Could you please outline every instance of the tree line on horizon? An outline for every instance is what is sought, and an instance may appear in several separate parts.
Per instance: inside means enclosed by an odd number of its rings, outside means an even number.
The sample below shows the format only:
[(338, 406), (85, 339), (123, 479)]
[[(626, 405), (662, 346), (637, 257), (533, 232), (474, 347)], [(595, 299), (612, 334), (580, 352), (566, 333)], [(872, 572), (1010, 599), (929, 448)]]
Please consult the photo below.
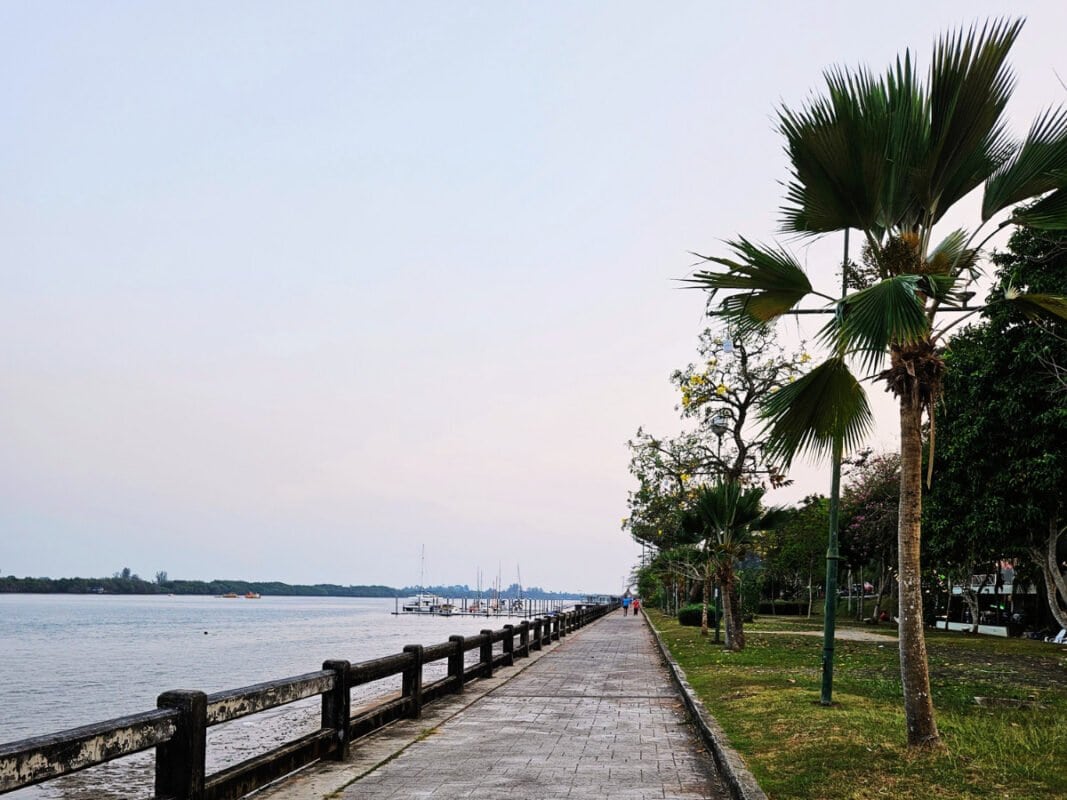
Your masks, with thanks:
[[(154, 580), (147, 580), (134, 573), (127, 567), (110, 577), (90, 578), (64, 578), (0, 576), (0, 593), (58, 594), (191, 595), (215, 596), (229, 593), (244, 594), (251, 592), (267, 596), (315, 596), (389, 598), (410, 596), (421, 590), (447, 597), (475, 597), (480, 593), (465, 584), (397, 588), (383, 585), (291, 584), (275, 581), (211, 580), (170, 580), (165, 572), (159, 572)], [(547, 591), (539, 587), (520, 589), (516, 583), (499, 593), (509, 597), (523, 596), (533, 599), (567, 599), (581, 597), (584, 593)], [(482, 591), (482, 596), (489, 596), (490, 592)]]

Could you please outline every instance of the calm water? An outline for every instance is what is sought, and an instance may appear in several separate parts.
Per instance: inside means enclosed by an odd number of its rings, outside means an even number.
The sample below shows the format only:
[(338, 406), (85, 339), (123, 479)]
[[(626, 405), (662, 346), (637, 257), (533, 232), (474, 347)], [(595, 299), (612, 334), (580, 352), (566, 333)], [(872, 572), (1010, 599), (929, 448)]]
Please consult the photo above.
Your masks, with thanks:
[[(298, 598), (225, 599), (206, 597), (55, 595), (0, 595), (0, 743), (39, 735), (155, 708), (156, 697), (165, 690), (183, 688), (212, 692), (318, 670), (326, 659), (345, 659), (356, 662), (401, 651), (404, 644), (445, 642), (450, 634), (474, 634), (485, 628), (498, 628), (510, 620), (462, 617), (394, 616), (392, 599)], [(311, 700), (282, 711), (270, 712), (212, 728), (209, 734), (209, 772), (246, 758), (318, 725), (318, 701)], [(150, 796), (152, 755), (147, 753), (45, 785), (9, 794), (11, 798), (98, 798)], [(353, 705), (371, 694), (397, 690), (398, 678), (380, 682), (353, 697)]]

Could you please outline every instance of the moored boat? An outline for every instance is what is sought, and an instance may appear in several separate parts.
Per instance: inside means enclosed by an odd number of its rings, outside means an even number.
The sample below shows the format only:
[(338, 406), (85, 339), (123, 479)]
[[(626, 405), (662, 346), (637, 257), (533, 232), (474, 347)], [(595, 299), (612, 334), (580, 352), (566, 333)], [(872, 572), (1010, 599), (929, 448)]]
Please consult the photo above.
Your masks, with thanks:
[(402, 605), (402, 611), (409, 613), (440, 613), (442, 608), (447, 605), (440, 597), (429, 593), (420, 592)]

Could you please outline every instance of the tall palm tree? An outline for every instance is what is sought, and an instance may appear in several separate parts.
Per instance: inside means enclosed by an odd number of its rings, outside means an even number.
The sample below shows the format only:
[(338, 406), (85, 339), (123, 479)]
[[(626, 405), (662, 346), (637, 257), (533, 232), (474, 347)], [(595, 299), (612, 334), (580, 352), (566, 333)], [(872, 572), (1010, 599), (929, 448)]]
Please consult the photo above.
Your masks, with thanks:
[[(908, 743), (917, 746), (937, 745), (939, 737), (932, 704), (922, 618), (920, 575), (922, 423), (940, 394), (944, 365), (938, 351), (946, 332), (975, 309), (967, 307), (968, 286), (979, 272), (981, 249), (998, 230), (1010, 225), (1049, 229), (1067, 229), (1067, 109), (1050, 109), (1039, 116), (1022, 142), (1008, 134), (1002, 115), (1015, 85), (1006, 58), (1022, 27), (1022, 21), (997, 21), (944, 36), (937, 42), (925, 82), (919, 78), (908, 52), (880, 77), (865, 69), (834, 68), (826, 72), (827, 91), (799, 110), (782, 107), (777, 119), (792, 166), (783, 221), (784, 232), (808, 236), (857, 229), (864, 240), (861, 264), (847, 267), (850, 291), (839, 297), (816, 291), (794, 257), (782, 247), (757, 245), (741, 237), (731, 244), (732, 258), (706, 257), (714, 266), (693, 279), (712, 293), (728, 292), (717, 311), (741, 326), (760, 326), (788, 313), (829, 313), (829, 320), (819, 335), (832, 355), (822, 364), (772, 397), (764, 409), (777, 451), (787, 462), (802, 451), (838, 455), (862, 439), (871, 421), (864, 390), (849, 367), (883, 381), (898, 400), (901, 447), (901, 495), (898, 533), (900, 654)], [(979, 186), (983, 189), (980, 217), (971, 231), (953, 230), (936, 242), (935, 229), (948, 210)], [(1032, 317), (1067, 318), (1067, 299), (1009, 289), (1002, 298)], [(806, 298), (826, 300), (823, 308), (799, 308)]]
[[(784, 515), (781, 509), (775, 508), (765, 511), (761, 504), (766, 490), (761, 487), (745, 487), (738, 480), (726, 479), (712, 485), (702, 485), (696, 491), (683, 523), (686, 528), (699, 532), (710, 568), (704, 574), (714, 574), (723, 600), (723, 616), (726, 649), (743, 650), (745, 645), (735, 566), (749, 553), (754, 533), (776, 527), (783, 521)], [(707, 586), (705, 581), (704, 601), (706, 618)]]

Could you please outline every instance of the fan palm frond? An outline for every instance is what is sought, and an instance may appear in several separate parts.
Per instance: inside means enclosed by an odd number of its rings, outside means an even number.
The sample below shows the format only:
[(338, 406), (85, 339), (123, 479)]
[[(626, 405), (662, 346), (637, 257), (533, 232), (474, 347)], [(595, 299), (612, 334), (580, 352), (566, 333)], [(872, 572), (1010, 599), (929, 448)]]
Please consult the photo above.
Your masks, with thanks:
[(797, 455), (804, 454), (819, 456), (831, 453), (835, 440), (841, 440), (844, 451), (857, 449), (871, 428), (873, 420), (865, 391), (849, 370), (843, 359), (834, 357), (771, 396), (761, 410), (761, 417), (769, 424), (769, 452), (788, 466)]
[(978, 252), (967, 247), (969, 236), (966, 230), (958, 229), (948, 234), (940, 243), (929, 252), (926, 259), (926, 266), (929, 272), (940, 275), (957, 275), (967, 272), (972, 274), (975, 272)]
[(838, 305), (838, 315), (819, 332), (819, 338), (835, 351), (858, 355), (864, 370), (870, 373), (878, 366), (891, 343), (909, 344), (929, 336), (930, 326), (918, 293), (921, 278), (928, 293), (936, 292), (939, 282), (943, 290), (945, 282), (936, 280), (938, 276), (898, 275), (883, 280), (866, 289), (849, 294)]
[[(986, 184), (982, 207), (982, 220), (986, 221), (999, 211), (1011, 205), (1022, 202), (1054, 190), (1067, 188), (1067, 108), (1047, 109), (1035, 120), (1025, 140), (1009, 161), (1002, 165)], [(1016, 215), (1017, 219), (1025, 215)]]
[(1014, 147), (1006, 135), (1003, 114), (1014, 87), (1014, 77), (1005, 59), (1022, 29), (1023, 21), (996, 20), (981, 27), (945, 35), (936, 44), (926, 88), (929, 106), (930, 136), (926, 156), (916, 165), (915, 190), (919, 200), (930, 216), (930, 224), (936, 223), (950, 207), (994, 173), (1012, 154)]
[[(853, 72), (837, 69), (826, 72), (827, 96), (814, 100), (799, 112), (783, 106), (779, 112), (779, 130), (784, 135), (793, 173), (786, 190), (787, 205), (782, 208), (784, 230), (804, 234), (818, 234), (851, 227), (867, 231), (877, 228), (883, 220), (883, 201), (887, 186), (894, 186), (900, 175), (898, 168), (901, 162), (887, 159), (886, 155), (891, 146), (906, 143), (908, 138), (892, 141), (892, 132), (905, 133), (904, 126), (893, 127), (894, 113), (886, 85), (863, 67)], [(903, 88), (915, 80), (909, 61), (899, 66), (896, 98), (916, 96)]]
[(1042, 230), (1067, 230), (1067, 189), (1060, 189), (1045, 197), (1038, 202), (1023, 210), (1016, 211), (1012, 218), (1013, 222)]
[(736, 480), (724, 480), (714, 484), (700, 486), (690, 512), (702, 521), (709, 539), (714, 538), (719, 547), (733, 548), (744, 543), (764, 514), (761, 503), (766, 490), (761, 487), (746, 487)]
[(725, 272), (699, 271), (685, 281), (697, 287), (707, 289), (712, 300), (719, 291), (740, 290), (742, 294), (732, 295), (721, 302), (719, 313), (744, 329), (764, 324), (788, 311), (813, 291), (811, 283), (797, 261), (785, 249), (759, 246), (743, 238), (728, 243), (737, 258), (702, 256), (705, 260), (727, 267)]
[(1034, 319), (1050, 320), (1060, 324), (1067, 323), (1067, 297), (1040, 293), (1029, 293), (1019, 292), (1009, 287), (1005, 290), (1004, 301), (1014, 306), (1029, 318)]

